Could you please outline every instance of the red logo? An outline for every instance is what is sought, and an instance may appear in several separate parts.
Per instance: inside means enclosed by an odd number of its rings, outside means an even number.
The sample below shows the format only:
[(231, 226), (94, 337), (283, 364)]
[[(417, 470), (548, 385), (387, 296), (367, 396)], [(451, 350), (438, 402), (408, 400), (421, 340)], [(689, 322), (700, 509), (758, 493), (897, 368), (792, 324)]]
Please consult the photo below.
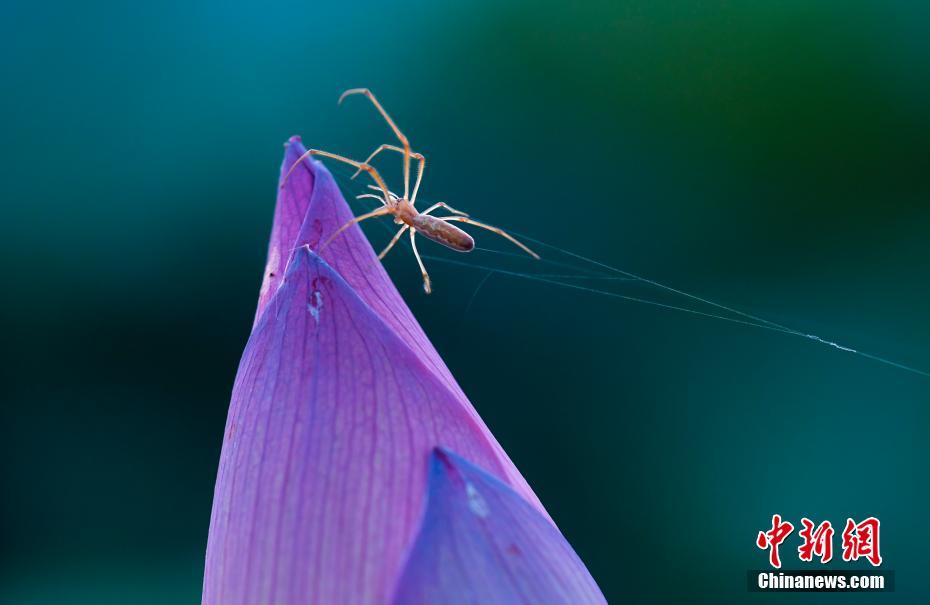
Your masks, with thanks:
[(788, 522), (782, 522), (780, 515), (776, 514), (772, 518), (772, 529), (766, 532), (759, 532), (756, 543), (761, 550), (770, 549), (769, 556), (771, 567), (780, 568), (781, 564), (778, 550), (779, 546), (793, 530), (794, 526)]
[[(847, 520), (842, 536), (842, 557), (844, 561), (855, 561), (863, 557), (874, 566), (879, 566), (882, 562), (879, 543), (880, 521), (874, 517), (870, 517), (857, 524), (852, 518)], [(802, 528), (797, 532), (802, 542), (797, 549), (799, 560), (809, 562), (817, 557), (822, 565), (832, 561), (834, 529), (830, 521), (823, 521), (818, 525), (804, 516), (801, 520)], [(772, 518), (771, 529), (759, 532), (756, 541), (757, 548), (769, 551), (769, 563), (774, 568), (781, 568), (779, 547), (794, 530), (794, 526), (776, 513)]]
[(862, 557), (866, 558), (874, 567), (881, 564), (882, 560), (879, 547), (879, 537), (880, 521), (874, 517), (869, 517), (857, 525), (852, 518), (848, 518), (842, 537), (844, 561), (854, 561)]
[(803, 561), (812, 561), (814, 555), (818, 556), (822, 565), (828, 562), (832, 559), (833, 553), (832, 542), (834, 531), (830, 522), (826, 520), (816, 528), (813, 522), (806, 518), (802, 518), (803, 529), (799, 530), (799, 535), (803, 540), (803, 544), (798, 547), (799, 558)]

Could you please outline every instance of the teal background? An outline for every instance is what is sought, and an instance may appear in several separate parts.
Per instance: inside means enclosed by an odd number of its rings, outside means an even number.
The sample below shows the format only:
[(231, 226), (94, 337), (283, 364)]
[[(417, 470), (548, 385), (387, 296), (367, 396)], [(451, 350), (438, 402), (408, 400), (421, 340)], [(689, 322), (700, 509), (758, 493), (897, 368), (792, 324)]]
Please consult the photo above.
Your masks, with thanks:
[[(360, 98), (335, 107), (342, 89), (369, 85), (430, 162), (422, 194), (555, 245), (866, 351), (930, 370), (930, 248), (930, 9), (917, 2), (636, 2), (180, 3), (52, 3), (5, 2), (0, 9), (0, 131), (2, 402), (0, 429), (0, 603), (198, 603), (214, 478), (231, 385), (250, 327), (263, 266), (283, 142), (298, 132), (307, 144), (358, 157), (391, 137)], [(483, 271), (431, 263), (436, 293), (426, 298), (407, 249), (387, 258), (388, 270), (471, 400), (538, 493), (611, 602), (928, 602), (930, 380), (810, 341), (523, 280), (494, 275), (468, 306)], [(880, 517), (885, 565), (897, 573), (897, 593), (881, 595), (747, 594), (745, 572), (766, 565), (753, 540), (777, 511), (790, 521)], [(781, 554), (795, 566), (796, 533)], [(384, 243), (385, 231), (371, 224), (371, 240)], [(360, 191), (333, 167), (350, 194)], [(507, 248), (478, 233), (479, 244)]]

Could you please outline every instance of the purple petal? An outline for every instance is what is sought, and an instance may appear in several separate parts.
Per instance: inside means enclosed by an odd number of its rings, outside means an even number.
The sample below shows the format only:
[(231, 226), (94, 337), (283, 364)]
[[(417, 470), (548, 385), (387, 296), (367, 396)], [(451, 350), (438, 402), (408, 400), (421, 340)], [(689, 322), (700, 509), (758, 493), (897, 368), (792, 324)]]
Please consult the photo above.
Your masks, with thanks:
[[(295, 135), (288, 142), (280, 172), (280, 179), (285, 185), (279, 189), (265, 275), (256, 318), (261, 314), (280, 283), (284, 264), (303, 245), (315, 250), (332, 234), (354, 216), (330, 173), (321, 163), (306, 158), (291, 174), (285, 183), (284, 178), (290, 168), (307, 150)], [(503, 472), (520, 493), (548, 516), (541, 503), (486, 427), (401, 297), (360, 227), (353, 225), (328, 244), (320, 254), (330, 265), (370, 307), (456, 395), (496, 449), (498, 456), (507, 461)], [(305, 208), (305, 215), (298, 219), (297, 211)], [(416, 263), (411, 257), (412, 271)]]
[(538, 605), (555, 604), (578, 605), (607, 603), (584, 565), (555, 526), (509, 487), (487, 472), (447, 450), (438, 449), (433, 454), (426, 510), (418, 537), (411, 551), (393, 601), (393, 605), (469, 604), (504, 605), (519, 603)]
[[(264, 276), (260, 292), (255, 321), (256, 322), (283, 279), (286, 263), (297, 246), (297, 237), (306, 215), (314, 188), (314, 171), (298, 169), (288, 179), (285, 187), (279, 187)], [(286, 145), (286, 150), (279, 180), (282, 181), (290, 168), (305, 150), (300, 146), (300, 137), (294, 136)]]
[[(204, 604), (384, 603), (389, 598), (422, 512), (430, 452), (437, 446), (450, 447), (474, 460), (526, 498), (539, 518), (546, 512), (462, 393), (396, 291), (358, 227), (352, 227), (326, 247), (323, 260), (302, 243), (314, 247), (352, 216), (328, 172), (319, 163), (308, 163), (294, 172), (279, 197), (275, 226), (269, 256), (269, 268), (254, 328), (240, 365), (232, 397), (216, 486), (207, 553), (203, 599)], [(310, 202), (299, 229), (294, 228), (300, 192), (309, 187)], [(284, 164), (286, 170), (304, 149), (292, 139)]]

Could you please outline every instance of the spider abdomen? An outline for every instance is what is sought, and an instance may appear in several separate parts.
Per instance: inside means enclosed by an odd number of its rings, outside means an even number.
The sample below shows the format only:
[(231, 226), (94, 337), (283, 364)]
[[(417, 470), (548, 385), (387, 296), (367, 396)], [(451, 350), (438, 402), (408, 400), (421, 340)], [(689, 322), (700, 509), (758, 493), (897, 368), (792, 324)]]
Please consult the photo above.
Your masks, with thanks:
[(429, 239), (459, 252), (469, 252), (474, 249), (475, 244), (473, 239), (469, 234), (445, 221), (429, 215), (419, 214), (411, 220), (411, 225), (416, 231)]

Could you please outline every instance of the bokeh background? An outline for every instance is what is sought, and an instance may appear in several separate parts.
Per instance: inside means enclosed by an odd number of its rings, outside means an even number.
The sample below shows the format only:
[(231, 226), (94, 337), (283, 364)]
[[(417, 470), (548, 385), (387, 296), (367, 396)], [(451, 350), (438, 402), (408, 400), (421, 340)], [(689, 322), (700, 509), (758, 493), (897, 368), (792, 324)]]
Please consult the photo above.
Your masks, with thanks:
[[(260, 284), (283, 141), (295, 133), (314, 146), (359, 157), (391, 136), (360, 98), (337, 108), (335, 100), (345, 87), (371, 86), (430, 162), (422, 195), (567, 249), (871, 353), (930, 370), (930, 147), (930, 9), (918, 2), (408, 2), (404, 3), (14, 2), (0, 6), (0, 127), (2, 402), (0, 421), (0, 602), (15, 604), (198, 603), (214, 479), (228, 399)], [(777, 511), (791, 521), (880, 517), (885, 567), (897, 571), (897, 593), (841, 599), (927, 603), (930, 560), (930, 379), (798, 338), (506, 276), (492, 275), (474, 266), (431, 265), (436, 292), (427, 298), (407, 250), (386, 260), (391, 275), (477, 408), (542, 499), (611, 602), (809, 602), (821, 596), (747, 594), (745, 570), (766, 565), (753, 539)], [(794, 534), (782, 552), (796, 568)], [(387, 241), (382, 228), (370, 225), (372, 241)], [(359, 190), (333, 167), (350, 194)], [(479, 245), (507, 247), (479, 234)]]

